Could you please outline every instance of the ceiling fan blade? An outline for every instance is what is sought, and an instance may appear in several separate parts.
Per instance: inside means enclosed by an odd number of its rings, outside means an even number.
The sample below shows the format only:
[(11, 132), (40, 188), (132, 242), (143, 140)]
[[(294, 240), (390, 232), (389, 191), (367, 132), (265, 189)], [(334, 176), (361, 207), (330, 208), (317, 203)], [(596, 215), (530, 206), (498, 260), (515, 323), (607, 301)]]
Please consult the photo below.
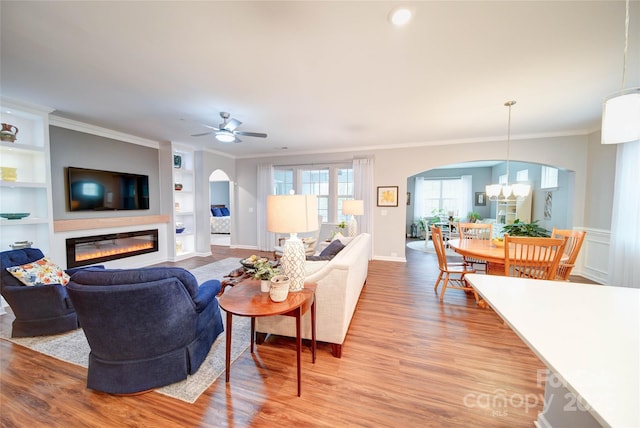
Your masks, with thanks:
[(195, 134), (191, 134), (192, 137), (198, 137), (206, 135), (212, 134), (212, 131), (210, 131), (208, 132), (201, 133)]
[(249, 132), (243, 131), (235, 131), (234, 134), (238, 135), (249, 136), (253, 137), (266, 138), (268, 134), (264, 133)]
[(242, 124), (242, 122), (232, 118), (227, 121), (224, 127), (224, 129), (226, 129), (230, 131), (234, 131), (238, 126)]
[(217, 131), (218, 131), (222, 128), (218, 128), (210, 125), (204, 124), (200, 124), (203, 126), (210, 129)]
[(234, 135), (235, 137), (235, 141), (234, 139), (233, 143), (238, 143), (242, 142), (242, 140), (238, 138), (238, 137)]

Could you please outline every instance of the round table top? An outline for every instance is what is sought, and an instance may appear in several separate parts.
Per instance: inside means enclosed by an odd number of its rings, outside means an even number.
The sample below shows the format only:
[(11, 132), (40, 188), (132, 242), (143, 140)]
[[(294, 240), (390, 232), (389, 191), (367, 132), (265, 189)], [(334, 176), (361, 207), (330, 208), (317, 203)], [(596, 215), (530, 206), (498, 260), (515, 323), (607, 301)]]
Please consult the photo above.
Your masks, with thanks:
[(496, 247), (490, 240), (470, 239), (452, 239), (448, 241), (448, 243), (454, 251), (464, 256), (471, 257), (477, 259), (486, 260), (487, 262), (494, 263), (503, 264), (505, 259), (505, 251), (504, 247)]
[(311, 303), (315, 292), (316, 284), (310, 283), (305, 283), (304, 287), (301, 291), (288, 293), (287, 299), (282, 302), (273, 302), (270, 298), (268, 292), (261, 292), (259, 280), (248, 279), (226, 290), (219, 300), (220, 307), (226, 311), (235, 315), (255, 317), (285, 314), (294, 310), (305, 304)]

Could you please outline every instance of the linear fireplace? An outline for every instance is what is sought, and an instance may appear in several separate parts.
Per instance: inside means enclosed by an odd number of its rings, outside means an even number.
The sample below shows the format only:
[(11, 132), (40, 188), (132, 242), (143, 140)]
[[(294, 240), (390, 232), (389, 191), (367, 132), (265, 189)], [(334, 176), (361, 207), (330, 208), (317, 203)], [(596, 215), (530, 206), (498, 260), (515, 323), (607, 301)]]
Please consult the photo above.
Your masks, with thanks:
[(66, 239), (67, 268), (83, 266), (158, 251), (158, 229), (149, 230), (100, 235)]

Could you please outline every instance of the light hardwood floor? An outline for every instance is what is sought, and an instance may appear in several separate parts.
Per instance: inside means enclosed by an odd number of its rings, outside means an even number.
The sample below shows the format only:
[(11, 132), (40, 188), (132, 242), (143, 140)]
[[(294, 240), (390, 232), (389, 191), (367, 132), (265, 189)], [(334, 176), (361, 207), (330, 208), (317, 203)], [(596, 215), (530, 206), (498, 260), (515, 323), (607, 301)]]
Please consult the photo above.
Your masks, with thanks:
[[(477, 308), (472, 297), (459, 290), (449, 290), (442, 304), (432, 289), (438, 271), (434, 255), (407, 249), (407, 264), (378, 261), (370, 262), (369, 274), (349, 330), (341, 359), (332, 358), (329, 345), (320, 344), (316, 363), (312, 365), (309, 349), (304, 348), (302, 362), (302, 397), (296, 397), (295, 343), (289, 338), (271, 337), (252, 354), (247, 350), (233, 365), (230, 384), (225, 384), (223, 375), (192, 405), (153, 392), (133, 397), (118, 397), (86, 389), (86, 369), (54, 359), (0, 339), (0, 426), (5, 427), (183, 427), (269, 427), (273, 426), (326, 427), (490, 427), (530, 427), (543, 406), (543, 386), (537, 382), (539, 371), (545, 367), (520, 339), (491, 311)], [(228, 257), (245, 257), (253, 252), (214, 246), (212, 257), (190, 259), (175, 265), (192, 268)], [(1, 323), (11, 323), (12, 314), (0, 316)]]

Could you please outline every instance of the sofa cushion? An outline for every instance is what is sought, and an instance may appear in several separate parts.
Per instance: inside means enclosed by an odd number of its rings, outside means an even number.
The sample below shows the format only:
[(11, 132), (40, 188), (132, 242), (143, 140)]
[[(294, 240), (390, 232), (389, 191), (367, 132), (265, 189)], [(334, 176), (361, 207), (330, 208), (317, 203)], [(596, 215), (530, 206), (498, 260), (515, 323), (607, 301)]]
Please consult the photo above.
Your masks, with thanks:
[(8, 267), (6, 270), (19, 280), (23, 284), (27, 286), (57, 284), (66, 285), (69, 281), (69, 275), (63, 271), (60, 267), (45, 257), (35, 261), (18, 266)]
[(326, 256), (333, 257), (338, 254), (341, 250), (345, 248), (345, 246), (340, 240), (336, 239), (329, 244), (320, 254), (320, 256)]

